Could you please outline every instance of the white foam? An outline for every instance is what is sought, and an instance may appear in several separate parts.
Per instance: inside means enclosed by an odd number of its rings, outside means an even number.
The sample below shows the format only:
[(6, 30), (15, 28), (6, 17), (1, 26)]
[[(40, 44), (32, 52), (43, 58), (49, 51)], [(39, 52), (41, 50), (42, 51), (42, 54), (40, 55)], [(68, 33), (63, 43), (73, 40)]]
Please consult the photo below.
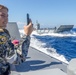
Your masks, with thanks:
[(56, 37), (54, 36), (59, 37), (65, 37), (76, 36), (76, 32), (68, 33), (64, 32), (66, 33), (48, 33), (38, 34), (38, 33), (34, 31), (32, 34), (38, 35), (41, 36), (50, 35), (48, 36), (52, 36)]
[[(31, 46), (42, 52), (44, 52), (44, 53), (53, 57), (59, 60), (68, 64), (68, 62), (63, 55), (59, 55), (56, 51), (57, 50), (51, 47), (49, 49), (46, 45), (46, 43), (44, 43), (39, 40), (32, 35), (44, 36), (46, 35), (60, 37), (65, 37), (76, 36), (76, 32), (70, 33), (62, 33), (64, 34), (58, 33), (53, 33), (41, 34), (41, 35), (36, 32), (36, 31), (32, 31), (34, 32), (31, 34), (31, 42), (30, 46)], [(19, 30), (22, 36), (24, 33), (24, 31), (23, 30)], [(47, 37), (46, 36), (46, 38), (47, 38)]]
[(31, 46), (40, 51), (48, 55), (50, 55), (50, 56), (55, 58), (59, 60), (68, 64), (68, 62), (63, 55), (59, 55), (56, 51), (56, 49), (52, 48), (53, 47), (47, 48), (45, 43), (43, 43), (34, 37), (31, 37), (31, 42), (30, 46)]
[[(32, 34), (33, 36), (33, 34), (41, 36), (50, 35), (48, 36), (52, 36), (56, 37), (54, 36), (59, 37), (65, 37), (76, 36), (76, 32), (71, 31), (70, 33), (67, 32), (63, 33), (47, 33), (39, 34), (35, 31), (33, 31)], [(20, 30), (19, 30), (21, 34), (24, 34), (24, 30), (22, 29)]]

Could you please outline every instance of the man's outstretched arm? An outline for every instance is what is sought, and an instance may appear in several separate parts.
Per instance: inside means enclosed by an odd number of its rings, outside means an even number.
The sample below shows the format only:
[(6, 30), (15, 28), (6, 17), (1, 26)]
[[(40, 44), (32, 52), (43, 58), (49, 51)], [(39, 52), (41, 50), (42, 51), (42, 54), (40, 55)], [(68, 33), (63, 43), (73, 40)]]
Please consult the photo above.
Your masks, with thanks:
[(23, 56), (27, 57), (25, 56), (27, 56), (30, 43), (30, 36), (33, 30), (32, 22), (30, 22), (29, 25), (24, 26), (24, 30), (25, 34), (22, 39), (23, 39), (22, 48), (22, 52)]

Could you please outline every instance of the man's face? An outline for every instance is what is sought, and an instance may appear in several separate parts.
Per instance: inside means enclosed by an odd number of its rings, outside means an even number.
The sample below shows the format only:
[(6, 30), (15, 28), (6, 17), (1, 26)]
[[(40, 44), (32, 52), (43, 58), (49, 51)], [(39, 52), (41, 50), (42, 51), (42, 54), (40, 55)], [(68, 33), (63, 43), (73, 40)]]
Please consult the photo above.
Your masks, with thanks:
[(8, 13), (7, 9), (0, 9), (0, 28), (3, 28), (3, 30), (6, 26), (8, 22)]

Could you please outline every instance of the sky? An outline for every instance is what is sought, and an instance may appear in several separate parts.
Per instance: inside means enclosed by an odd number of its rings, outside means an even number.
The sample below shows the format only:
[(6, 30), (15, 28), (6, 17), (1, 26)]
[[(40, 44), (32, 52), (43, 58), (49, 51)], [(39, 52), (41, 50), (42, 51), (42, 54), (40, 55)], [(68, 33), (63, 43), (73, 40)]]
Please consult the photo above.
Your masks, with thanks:
[(73, 27), (76, 27), (76, 0), (0, 0), (0, 4), (5, 5), (7, 8), (8, 6), (9, 12), (9, 22), (17, 22), (18, 26), (22, 28), (26, 23), (26, 14), (29, 13), (30, 17), (31, 18), (34, 25), (36, 24), (36, 21), (38, 21), (42, 28), (43, 27), (53, 27), (62, 25), (66, 24), (65, 25), (71, 24), (75, 26)]

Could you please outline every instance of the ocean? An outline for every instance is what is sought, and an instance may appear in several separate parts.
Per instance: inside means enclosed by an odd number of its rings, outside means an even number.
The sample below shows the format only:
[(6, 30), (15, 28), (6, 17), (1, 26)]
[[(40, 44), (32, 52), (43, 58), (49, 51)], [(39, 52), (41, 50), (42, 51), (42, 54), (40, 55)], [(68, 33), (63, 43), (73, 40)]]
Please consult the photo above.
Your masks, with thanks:
[[(55, 58), (63, 62), (68, 63), (69, 63), (69, 62), (72, 58), (76, 58), (76, 28), (72, 29), (70, 32), (58, 33), (46, 33), (39, 35), (41, 34), (39, 34), (35, 31), (34, 30), (32, 34), (31, 35), (31, 41), (30, 46), (48, 55), (50, 55), (50, 56)], [(24, 34), (23, 29), (18, 30), (20, 31), (21, 36)]]

